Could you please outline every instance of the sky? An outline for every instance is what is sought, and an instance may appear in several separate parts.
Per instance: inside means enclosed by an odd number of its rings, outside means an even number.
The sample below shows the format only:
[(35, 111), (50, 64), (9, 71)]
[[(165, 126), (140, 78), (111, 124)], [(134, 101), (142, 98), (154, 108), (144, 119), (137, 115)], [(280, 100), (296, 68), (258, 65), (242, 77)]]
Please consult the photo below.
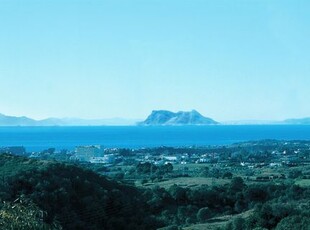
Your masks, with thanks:
[(38, 119), (52, 117), (111, 118), (117, 117), (130, 118), (144, 118), (153, 110), (164, 109), (174, 111), (196, 109), (204, 115), (219, 121), (238, 120), (280, 120), (288, 118), (310, 117), (310, 63), (310, 16), (309, 11), (310, 1), (304, 0), (142, 0), (0, 0), (0, 113), (18, 116), (23, 115)]

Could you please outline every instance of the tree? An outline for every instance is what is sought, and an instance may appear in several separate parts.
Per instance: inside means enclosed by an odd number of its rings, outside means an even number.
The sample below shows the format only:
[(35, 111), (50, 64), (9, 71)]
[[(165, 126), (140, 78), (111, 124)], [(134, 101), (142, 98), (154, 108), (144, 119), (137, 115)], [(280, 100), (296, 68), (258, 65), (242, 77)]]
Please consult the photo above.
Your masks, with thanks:
[(225, 172), (222, 177), (223, 179), (227, 178), (228, 179), (232, 179), (233, 175), (231, 172)]
[(174, 184), (174, 185), (169, 188), (169, 192), (171, 196), (178, 204), (182, 204), (186, 203), (188, 199), (187, 198), (186, 189), (185, 189)]
[(166, 164), (161, 167), (164, 173), (171, 173), (173, 170), (173, 165), (171, 163), (167, 163), (169, 164)]
[(8, 202), (5, 202), (0, 210), (0, 229), (23, 230), (31, 229), (34, 230), (60, 230), (63, 228), (58, 223), (54, 221), (51, 225), (44, 223), (43, 220), (44, 212), (39, 209), (36, 205), (29, 201), (24, 200), (19, 198), (12, 203)]
[(244, 180), (240, 177), (234, 177), (231, 182), (230, 187), (230, 188), (233, 192), (242, 191), (245, 186)]
[(209, 208), (207, 207), (206, 207), (199, 209), (199, 211), (197, 213), (197, 218), (199, 222), (203, 222), (211, 217), (211, 212)]
[(156, 166), (153, 164), (149, 162), (144, 162), (146, 163), (139, 163), (136, 167), (136, 169), (137, 173), (142, 174), (146, 174), (153, 173), (157, 170), (157, 166)]
[(276, 227), (276, 230), (282, 230), (293, 229), (308, 230), (310, 225), (310, 222), (309, 217), (305, 216), (297, 215), (293, 215), (295, 216), (290, 216), (285, 218), (280, 221)]
[(202, 169), (200, 175), (200, 176), (207, 177), (209, 176), (209, 170), (210, 172), (209, 167), (205, 167), (203, 168)]
[(265, 201), (267, 199), (268, 195), (267, 191), (262, 187), (259, 186), (259, 185), (255, 185), (248, 188), (245, 193), (245, 196), (248, 201), (261, 202)]
[(298, 178), (302, 176), (302, 171), (300, 170), (293, 170), (289, 172), (288, 176), (290, 179), (294, 179)]

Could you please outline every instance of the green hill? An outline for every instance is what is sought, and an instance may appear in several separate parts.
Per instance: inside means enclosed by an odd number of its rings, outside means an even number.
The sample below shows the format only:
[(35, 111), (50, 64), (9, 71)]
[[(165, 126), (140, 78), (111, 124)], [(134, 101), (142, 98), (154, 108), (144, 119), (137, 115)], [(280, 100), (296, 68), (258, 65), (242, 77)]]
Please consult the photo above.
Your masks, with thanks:
[(11, 202), (21, 197), (29, 200), (38, 206), (44, 213), (43, 221), (48, 224), (52, 224), (56, 221), (65, 229), (155, 229), (160, 226), (155, 220), (149, 212), (141, 195), (141, 191), (134, 187), (122, 184), (118, 182), (110, 180), (91, 171), (73, 165), (44, 161), (30, 160), (26, 158), (8, 155), (0, 155), (0, 175), (2, 175), (0, 199)]

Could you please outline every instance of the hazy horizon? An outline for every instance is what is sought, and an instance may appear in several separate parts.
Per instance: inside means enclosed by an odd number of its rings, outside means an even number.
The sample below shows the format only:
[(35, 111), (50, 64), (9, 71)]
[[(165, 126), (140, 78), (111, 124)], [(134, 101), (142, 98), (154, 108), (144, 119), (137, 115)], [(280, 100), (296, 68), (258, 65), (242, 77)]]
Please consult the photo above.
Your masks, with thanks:
[[(137, 123), (138, 122), (144, 121), (150, 114), (151, 116), (152, 111), (150, 111), (150, 112), (146, 117), (142, 118), (133, 118), (121, 117), (99, 118), (94, 118), (72, 117), (48, 117), (37, 119), (29, 116), (21, 115), (13, 116), (14, 117), (26, 117), (37, 121), (41, 121), (51, 119), (58, 119), (63, 120), (68, 122), (71, 121), (77, 121), (81, 120), (88, 121), (106, 122), (107, 123), (102, 123), (102, 125), (123, 125), (121, 124), (133, 125)], [(201, 114), (202, 116), (207, 117), (213, 119), (223, 125), (241, 125), (262, 124), (281, 124), (281, 122), (288, 120), (293, 120), (306, 119), (310, 118), (310, 117), (303, 117), (297, 118), (295, 117), (287, 118), (280, 120), (272, 120), (254, 119), (232, 120), (229, 119), (225, 120), (218, 120), (218, 119)], [(4, 114), (0, 112), (0, 115), (8, 116), (12, 116), (8, 114)], [(169, 111), (172, 112), (191, 112), (189, 111)]]
[(0, 2), (0, 51), (0, 113), (15, 116), (25, 116), (37, 119), (44, 119), (50, 117), (75, 117), (87, 119), (108, 119), (113, 118), (144, 119), (154, 110), (186, 111), (195, 109), (205, 116), (221, 121), (254, 120), (282, 120), (290, 118), (310, 117), (309, 99), (310, 69), (308, 63), (310, 53), (309, 36), (310, 28), (309, 1), (225, 0), (218, 1), (156, 0), (142, 1), (108, 0), (55, 0), (51, 1), (29, 0), (6, 0)]

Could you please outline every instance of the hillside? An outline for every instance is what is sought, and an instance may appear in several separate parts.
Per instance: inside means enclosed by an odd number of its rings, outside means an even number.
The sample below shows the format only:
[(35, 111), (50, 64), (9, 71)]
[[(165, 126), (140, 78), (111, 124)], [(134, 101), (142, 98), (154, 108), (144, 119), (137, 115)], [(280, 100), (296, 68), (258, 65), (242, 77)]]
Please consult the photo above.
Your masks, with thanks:
[[(310, 191), (308, 180), (303, 178), (309, 176), (309, 166), (302, 166), (303, 171), (299, 172), (295, 169), (282, 168), (287, 171), (291, 172), (287, 175), (300, 175), (298, 183), (303, 182), (301, 186), (297, 185), (294, 179), (279, 178), (264, 182), (249, 179), (244, 180), (249, 170), (244, 171), (238, 166), (233, 169), (209, 167), (205, 164), (193, 165), (187, 164), (186, 174), (180, 175), (180, 170), (170, 164), (159, 166), (147, 162), (138, 164), (132, 167), (121, 168), (117, 165), (117, 172), (123, 171), (128, 180), (133, 178), (137, 187), (118, 181), (122, 178), (115, 176), (113, 180), (87, 169), (81, 164), (58, 163), (54, 161), (46, 161), (30, 159), (0, 153), (0, 199), (4, 202), (0, 206), (0, 229), (52, 229), (56, 230), (65, 229), (109, 229), (113, 230), (126, 229), (158, 229), (165, 226), (164, 230), (175, 229), (215, 229), (219, 227), (226, 229), (274, 229), (278, 230), (295, 229), (308, 229), (310, 213), (309, 195)], [(223, 176), (231, 171), (230, 177)], [(260, 168), (255, 171), (261, 173)]]
[(7, 116), (3, 114), (0, 114), (0, 126), (34, 126), (36, 123), (36, 121), (27, 117), (22, 116), (24, 117)]
[[(141, 191), (134, 187), (111, 180), (92, 171), (74, 165), (38, 160), (30, 160), (26, 158), (4, 154), (0, 154), (0, 173), (2, 176), (0, 184), (0, 199), (8, 204), (12, 204), (12, 207), (0, 208), (0, 217), (9, 216), (5, 213), (11, 213), (16, 205), (16, 200), (22, 199), (33, 204), (39, 208), (38, 213), (45, 213), (43, 218), (44, 224), (51, 225), (58, 223), (64, 229), (155, 229), (162, 226), (154, 219), (145, 204), (145, 200), (143, 200)], [(17, 219), (21, 218), (21, 214), (27, 212), (31, 213), (33, 208), (26, 206), (25, 201), (19, 204), (21, 210), (19, 213), (13, 212)], [(14, 224), (4, 223), (0, 219), (0, 228), (4, 230), (4, 226), (13, 226), (17, 223), (13, 217)], [(29, 227), (22, 227), (26, 223), (18, 223), (23, 225), (13, 229), (30, 229)], [(36, 221), (42, 222), (41, 217), (37, 217)], [(30, 228), (33, 229), (41, 229), (41, 225), (37, 228)]]
[(180, 111), (176, 113), (170, 111), (162, 110), (154, 110), (147, 118), (145, 121), (138, 123), (138, 125), (165, 125), (169, 126), (178, 125), (214, 125), (219, 123), (210, 118), (202, 116), (200, 113), (195, 110), (193, 110), (188, 112)]

